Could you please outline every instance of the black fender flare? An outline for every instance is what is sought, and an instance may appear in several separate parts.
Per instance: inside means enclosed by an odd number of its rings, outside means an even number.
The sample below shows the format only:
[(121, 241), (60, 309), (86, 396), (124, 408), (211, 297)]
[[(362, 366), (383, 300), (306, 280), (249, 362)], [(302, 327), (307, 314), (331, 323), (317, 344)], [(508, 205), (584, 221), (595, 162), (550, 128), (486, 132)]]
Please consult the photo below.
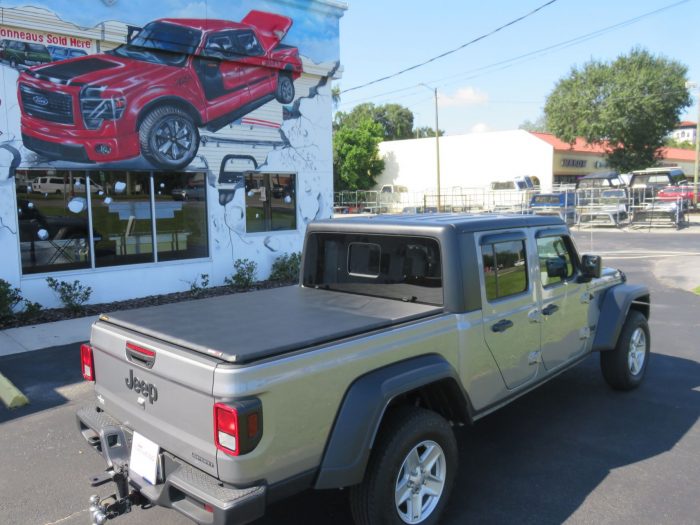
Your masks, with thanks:
[(605, 351), (614, 349), (630, 309), (634, 303), (638, 303), (642, 312), (649, 318), (650, 310), (650, 292), (646, 286), (623, 283), (615, 286), (607, 290), (601, 301), (599, 317), (593, 344), (592, 351)]
[[(442, 356), (430, 354), (398, 362), (370, 372), (354, 381), (350, 386), (342, 402), (328, 440), (314, 487), (318, 489), (340, 488), (353, 485), (362, 481), (376, 435), (385, 412), (392, 400), (398, 396), (439, 381), (451, 378), (459, 384), (458, 373)], [(466, 406), (470, 406), (465, 394)]]

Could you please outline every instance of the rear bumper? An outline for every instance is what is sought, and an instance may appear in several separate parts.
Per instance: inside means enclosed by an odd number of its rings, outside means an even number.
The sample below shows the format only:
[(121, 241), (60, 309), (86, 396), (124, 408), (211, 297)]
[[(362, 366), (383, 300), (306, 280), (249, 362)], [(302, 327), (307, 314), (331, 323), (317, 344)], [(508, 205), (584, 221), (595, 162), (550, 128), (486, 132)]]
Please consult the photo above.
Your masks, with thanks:
[[(248, 523), (263, 516), (265, 508), (267, 487), (262, 485), (239, 489), (221, 482), (217, 479), (166, 453), (163, 453), (163, 480), (154, 486), (137, 475), (130, 473), (129, 484), (136, 489), (153, 504), (177, 510), (200, 525), (236, 525)], [(78, 410), (76, 414), (79, 430), (88, 443), (103, 457), (109, 466), (129, 456), (131, 441), (131, 431), (103, 411), (94, 406), (87, 406)], [(124, 444), (118, 439), (113, 439), (114, 434), (124, 436)]]

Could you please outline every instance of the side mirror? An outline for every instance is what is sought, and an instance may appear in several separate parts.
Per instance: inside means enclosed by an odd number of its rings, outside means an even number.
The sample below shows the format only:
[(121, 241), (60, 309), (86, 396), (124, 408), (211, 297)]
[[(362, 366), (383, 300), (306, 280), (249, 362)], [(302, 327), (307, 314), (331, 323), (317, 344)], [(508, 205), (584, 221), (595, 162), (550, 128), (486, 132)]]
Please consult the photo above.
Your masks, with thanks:
[(582, 257), (581, 266), (582, 276), (589, 280), (594, 278), (598, 278), (601, 276), (602, 264), (602, 257), (595, 255), (583, 255)]
[(561, 278), (563, 281), (568, 275), (568, 270), (566, 260), (562, 258), (556, 257), (546, 258), (546, 263), (547, 276), (550, 278)]

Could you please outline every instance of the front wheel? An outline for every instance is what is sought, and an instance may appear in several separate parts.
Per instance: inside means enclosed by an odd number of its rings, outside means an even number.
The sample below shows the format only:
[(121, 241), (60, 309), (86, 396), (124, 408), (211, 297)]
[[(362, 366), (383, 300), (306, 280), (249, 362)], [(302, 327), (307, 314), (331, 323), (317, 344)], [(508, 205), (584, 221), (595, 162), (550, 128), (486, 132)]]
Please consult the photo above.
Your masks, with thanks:
[(185, 167), (192, 162), (197, 152), (199, 144), (199, 131), (194, 121), (190, 115), (179, 107), (168, 105), (164, 105), (151, 110), (144, 118), (139, 127), (139, 140), (141, 152), (146, 159), (156, 167), (167, 169), (179, 169)]
[(280, 74), (278, 78), (277, 89), (275, 95), (278, 102), (282, 104), (290, 104), (294, 99), (295, 94), (295, 90), (292, 78), (286, 74)]
[(617, 342), (616, 346), (613, 350), (600, 352), (600, 359), (601, 369), (606, 382), (613, 388), (619, 390), (632, 390), (641, 384), (645, 374), (649, 358), (650, 348), (650, 335), (647, 318), (638, 310), (630, 310)]
[(381, 427), (377, 445), (372, 453), (363, 482), (350, 490), (350, 501), (353, 518), (358, 525), (432, 525), (437, 524), (447, 503), (454, 481), (457, 465), (457, 445), (452, 429), (445, 419), (431, 411), (415, 407), (403, 407), (396, 410)]

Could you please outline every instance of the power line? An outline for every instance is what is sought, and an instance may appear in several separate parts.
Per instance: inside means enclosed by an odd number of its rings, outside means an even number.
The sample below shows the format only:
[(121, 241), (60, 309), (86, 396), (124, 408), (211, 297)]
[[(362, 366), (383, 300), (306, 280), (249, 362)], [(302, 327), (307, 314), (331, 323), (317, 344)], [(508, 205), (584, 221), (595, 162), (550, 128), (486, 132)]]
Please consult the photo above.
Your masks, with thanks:
[[(519, 61), (523, 62), (527, 59), (537, 58), (555, 50), (564, 49), (579, 44), (607, 33), (622, 28), (640, 21), (645, 18), (652, 16), (686, 3), (691, 0), (681, 0), (672, 4), (594, 31), (586, 34), (507, 59), (449, 76), (427, 81), (433, 84), (449, 80), (453, 81), (440, 84), (441, 87), (454, 83), (454, 79), (469, 80), (490, 72), (505, 69), (514, 65)], [(409, 86), (375, 95), (340, 104), (355, 104), (376, 99), (380, 97), (404, 91), (414, 90), (417, 86)], [(470, 76), (464, 77), (472, 73), (477, 73)], [(406, 98), (405, 95), (397, 98)], [(496, 70), (497, 66), (502, 66)]]
[(360, 85), (349, 88), (340, 93), (356, 90), (393, 78), (433, 62), (467, 47), (488, 37), (533, 15), (548, 6), (559, 0), (550, 0), (526, 14), (519, 17), (495, 29), (457, 47), (440, 54), (418, 64), (409, 67), (392, 74), (374, 80)]

